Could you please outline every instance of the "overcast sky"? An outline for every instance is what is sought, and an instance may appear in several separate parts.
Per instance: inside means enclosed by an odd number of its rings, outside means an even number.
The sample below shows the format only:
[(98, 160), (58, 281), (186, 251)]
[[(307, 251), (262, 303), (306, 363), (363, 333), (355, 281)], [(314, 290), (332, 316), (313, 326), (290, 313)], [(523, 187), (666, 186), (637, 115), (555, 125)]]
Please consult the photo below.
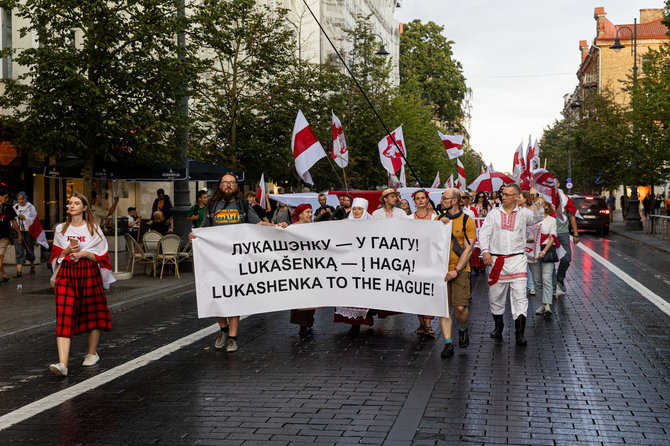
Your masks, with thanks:
[(525, 147), (528, 143), (529, 134), (540, 139), (543, 129), (559, 118), (563, 105), (563, 94), (572, 92), (577, 84), (576, 72), (580, 63), (579, 40), (586, 40), (591, 45), (596, 33), (596, 23), (593, 17), (595, 7), (603, 6), (609, 20), (616, 24), (629, 24), (639, 17), (639, 9), (664, 7), (664, 0), (611, 0), (605, 1), (577, 0), (513, 0), (504, 2), (495, 0), (402, 0), (402, 7), (396, 10), (396, 19), (406, 23), (417, 18), (424, 22), (433, 21), (445, 28), (444, 35), (454, 42), (453, 48), (455, 56), (462, 64), (467, 83), (472, 90), (472, 119), (470, 130), (472, 147), (483, 154), (486, 163), (492, 162), (497, 171), (511, 171), (513, 154), (523, 138)]

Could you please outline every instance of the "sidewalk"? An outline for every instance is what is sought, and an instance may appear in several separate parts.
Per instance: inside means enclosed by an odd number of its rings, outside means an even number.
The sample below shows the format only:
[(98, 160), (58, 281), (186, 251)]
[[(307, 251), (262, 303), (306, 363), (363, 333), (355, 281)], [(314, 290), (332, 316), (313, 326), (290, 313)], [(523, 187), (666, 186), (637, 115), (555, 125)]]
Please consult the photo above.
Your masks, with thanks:
[[(34, 274), (30, 274), (30, 268), (24, 266), (22, 278), (12, 278), (16, 271), (15, 266), (6, 264), (5, 269), (10, 281), (0, 286), (0, 339), (10, 336), (19, 337), (39, 330), (54, 328), (56, 313), (53, 289), (50, 285), (51, 272), (46, 263), (36, 265)], [(166, 269), (162, 278), (145, 275), (143, 265), (136, 264), (134, 278), (127, 280), (117, 280), (106, 292), (107, 301), (112, 313), (144, 304), (149, 299), (159, 298), (168, 294), (173, 295), (193, 290), (194, 284), (193, 273), (180, 273), (181, 278), (175, 277), (172, 269)], [(119, 255), (118, 267), (120, 272), (126, 271), (127, 253), (122, 251)], [(114, 267), (114, 254), (110, 259)], [(18, 290), (17, 285), (21, 285), (22, 289)]]
[[(670, 255), (670, 243), (652, 235), (644, 233), (644, 230), (640, 231), (633, 231), (625, 229), (625, 221), (622, 216), (620, 210), (614, 212), (614, 218), (610, 225), (610, 231), (618, 235), (643, 244), (650, 248), (661, 252)], [(642, 217), (643, 225), (646, 224), (644, 217)]]

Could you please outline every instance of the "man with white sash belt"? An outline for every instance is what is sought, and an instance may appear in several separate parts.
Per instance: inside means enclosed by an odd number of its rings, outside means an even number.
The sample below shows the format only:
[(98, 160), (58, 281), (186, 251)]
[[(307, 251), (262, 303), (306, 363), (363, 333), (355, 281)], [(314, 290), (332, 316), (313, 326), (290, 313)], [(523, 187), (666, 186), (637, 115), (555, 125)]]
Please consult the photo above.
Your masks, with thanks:
[(501, 338), (504, 325), (503, 320), (506, 296), (509, 289), (511, 311), (515, 324), (516, 344), (522, 346), (527, 344), (524, 335), (528, 303), (526, 291), (527, 277), (527, 265), (525, 253), (526, 235), (526, 227), (542, 221), (543, 215), (542, 210), (521, 208), (517, 205), (520, 189), (516, 183), (503, 187), (502, 207), (494, 208), (489, 212), (479, 233), (480, 245), (484, 264), (489, 268), (489, 302), (496, 328), (489, 335), (496, 340)]

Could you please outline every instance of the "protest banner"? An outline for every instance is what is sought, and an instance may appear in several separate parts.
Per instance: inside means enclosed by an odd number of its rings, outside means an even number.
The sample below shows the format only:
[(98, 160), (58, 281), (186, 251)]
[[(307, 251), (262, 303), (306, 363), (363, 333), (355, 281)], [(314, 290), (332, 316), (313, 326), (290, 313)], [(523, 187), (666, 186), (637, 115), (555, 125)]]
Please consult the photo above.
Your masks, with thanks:
[(421, 221), (405, 219), (333, 221), (289, 226), (285, 229), (247, 224), (200, 228), (193, 230), (196, 237), (193, 241), (196, 291), (199, 317), (247, 315), (296, 308), (351, 306), (447, 317), (447, 288), (444, 279), (447, 273), (450, 245), (451, 225), (436, 221)]

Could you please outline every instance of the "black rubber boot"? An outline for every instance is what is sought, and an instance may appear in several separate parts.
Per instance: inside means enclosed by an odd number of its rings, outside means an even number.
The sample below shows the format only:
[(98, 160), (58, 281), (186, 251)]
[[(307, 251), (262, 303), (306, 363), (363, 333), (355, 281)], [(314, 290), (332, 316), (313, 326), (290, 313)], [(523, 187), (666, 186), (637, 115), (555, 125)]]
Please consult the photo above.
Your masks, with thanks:
[(503, 317), (503, 315), (493, 315), (493, 317), (495, 324), (494, 330), (490, 333), (491, 338), (498, 339), (502, 338), (502, 334), (504, 326)]
[(527, 341), (524, 337), (526, 318), (524, 315), (519, 315), (515, 321), (515, 325), (516, 343), (519, 346), (523, 346), (527, 345)]

